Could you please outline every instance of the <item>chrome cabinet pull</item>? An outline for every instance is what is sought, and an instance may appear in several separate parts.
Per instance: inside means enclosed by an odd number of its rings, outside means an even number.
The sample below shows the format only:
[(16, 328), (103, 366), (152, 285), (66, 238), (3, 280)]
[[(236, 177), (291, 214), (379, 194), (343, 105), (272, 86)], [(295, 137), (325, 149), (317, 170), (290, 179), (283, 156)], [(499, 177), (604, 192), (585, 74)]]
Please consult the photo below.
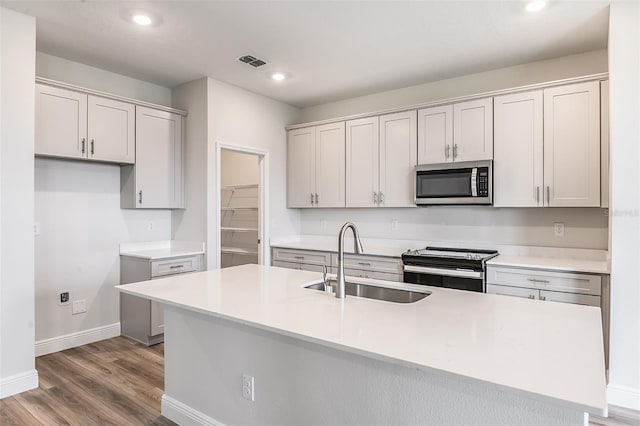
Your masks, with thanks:
[(447, 144), (445, 147), (445, 159), (450, 157), (449, 156), (450, 148), (451, 148), (450, 145)]
[(85, 152), (85, 138), (83, 138), (81, 142), (81, 153), (84, 154)]
[(142, 205), (142, 190), (140, 190), (138, 195), (139, 195), (138, 201), (140, 205), (141, 203)]
[(91, 155), (94, 155), (94, 139), (92, 139), (90, 145), (91, 143), (90, 147), (90, 151)]
[(546, 300), (546, 297), (545, 296), (540, 296), (540, 300), (544, 300), (542, 301)]
[(295, 259), (302, 260), (304, 259), (304, 256), (294, 256)]
[(314, 197), (312, 192), (310, 195), (311, 206), (312, 205), (314, 204)]
[(547, 204), (548, 206), (550, 203), (550, 186), (547, 186), (546, 188)]
[(540, 283), (549, 284), (549, 282), (548, 280), (544, 280), (531, 278), (527, 278), (527, 280), (531, 282)]
[(453, 158), (455, 159), (458, 155), (458, 146), (459, 145), (455, 144), (453, 146)]
[(384, 194), (381, 192), (379, 192), (379, 204), (383, 204), (384, 202)]
[(316, 205), (319, 204), (319, 197), (317, 193), (315, 195), (315, 201)]
[(364, 266), (370, 266), (372, 265), (368, 262), (358, 262), (359, 265)]
[(373, 200), (374, 204), (378, 204), (377, 193), (375, 192), (373, 192)]
[(536, 186), (536, 203), (539, 204), (539, 197), (540, 187), (538, 186)]
[(173, 269), (180, 268), (184, 267), (184, 265), (174, 265), (169, 267), (171, 268), (169, 269)]
[(535, 295), (533, 294), (531, 294), (527, 297), (530, 299), (535, 299)]

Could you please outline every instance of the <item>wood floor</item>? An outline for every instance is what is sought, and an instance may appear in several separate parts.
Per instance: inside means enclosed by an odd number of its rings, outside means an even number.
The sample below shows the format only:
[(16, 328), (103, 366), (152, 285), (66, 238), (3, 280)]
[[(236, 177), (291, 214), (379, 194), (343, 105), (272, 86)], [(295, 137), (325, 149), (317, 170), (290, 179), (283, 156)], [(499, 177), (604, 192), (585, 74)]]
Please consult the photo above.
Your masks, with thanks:
[(40, 388), (0, 400), (0, 426), (18, 425), (176, 425), (160, 415), (160, 402), (164, 386), (164, 349), (162, 343), (148, 348), (127, 338), (119, 337), (36, 358), (36, 368), (39, 374)]
[[(40, 388), (0, 400), (0, 426), (58, 425), (159, 425), (176, 425), (160, 415), (160, 401), (164, 387), (164, 344), (146, 347), (123, 336), (36, 358), (36, 367), (39, 372)], [(591, 416), (590, 426), (640, 426), (640, 413), (616, 407), (610, 407), (610, 415), (607, 419)]]

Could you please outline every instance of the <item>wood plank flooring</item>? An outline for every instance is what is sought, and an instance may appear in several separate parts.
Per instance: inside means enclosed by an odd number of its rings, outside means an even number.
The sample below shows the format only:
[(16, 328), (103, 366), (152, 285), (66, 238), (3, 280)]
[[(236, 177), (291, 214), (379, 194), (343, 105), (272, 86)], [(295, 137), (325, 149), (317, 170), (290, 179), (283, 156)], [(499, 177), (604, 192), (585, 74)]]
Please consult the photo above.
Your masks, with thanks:
[[(160, 415), (160, 401), (164, 387), (164, 344), (147, 347), (125, 337), (118, 337), (36, 358), (36, 365), (39, 375), (39, 388), (18, 395), (0, 400), (0, 426), (61, 425), (154, 425), (163, 426), (176, 424)], [(616, 407), (610, 407), (610, 418), (590, 417), (589, 426), (640, 426), (640, 413)]]
[(164, 386), (164, 344), (146, 347), (125, 337), (118, 337), (36, 358), (36, 368), (39, 374), (40, 388), (0, 400), (0, 422), (2, 426), (21, 425), (176, 425), (160, 415), (160, 402)]

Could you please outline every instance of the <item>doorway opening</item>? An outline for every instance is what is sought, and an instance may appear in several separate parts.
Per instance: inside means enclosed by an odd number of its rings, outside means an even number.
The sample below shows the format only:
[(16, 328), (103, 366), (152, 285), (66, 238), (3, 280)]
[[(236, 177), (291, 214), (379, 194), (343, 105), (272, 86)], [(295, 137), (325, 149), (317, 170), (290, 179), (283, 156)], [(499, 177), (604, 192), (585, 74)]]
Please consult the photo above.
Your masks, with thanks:
[(218, 204), (219, 208), (217, 225), (218, 231), (218, 267), (223, 268), (246, 264), (260, 264), (264, 262), (265, 256), (263, 252), (266, 231), (265, 227), (266, 201), (266, 153), (250, 149), (222, 144), (218, 143)]

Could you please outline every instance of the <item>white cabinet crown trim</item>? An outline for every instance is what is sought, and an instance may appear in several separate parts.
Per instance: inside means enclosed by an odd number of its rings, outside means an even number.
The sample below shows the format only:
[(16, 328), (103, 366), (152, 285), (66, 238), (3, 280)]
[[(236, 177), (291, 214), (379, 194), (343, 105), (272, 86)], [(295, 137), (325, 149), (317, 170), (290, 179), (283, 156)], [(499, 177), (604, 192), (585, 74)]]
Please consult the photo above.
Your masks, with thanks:
[(140, 106), (142, 106), (173, 113), (183, 116), (189, 115), (186, 111), (134, 99), (121, 96), (100, 91), (79, 86), (54, 80), (36, 76), (35, 82), (44, 85), (66, 89), (87, 94), (129, 103)]
[(475, 100), (483, 98), (547, 88), (569, 84), (608, 79), (608, 72), (570, 78), (526, 85), (463, 96), (437, 100), (429, 102), (376, 111), (338, 117), (322, 120), (291, 125), (286, 126), (286, 130), (291, 130), (331, 123), (338, 121), (345, 121), (393, 113), (439, 106), (454, 103)]

